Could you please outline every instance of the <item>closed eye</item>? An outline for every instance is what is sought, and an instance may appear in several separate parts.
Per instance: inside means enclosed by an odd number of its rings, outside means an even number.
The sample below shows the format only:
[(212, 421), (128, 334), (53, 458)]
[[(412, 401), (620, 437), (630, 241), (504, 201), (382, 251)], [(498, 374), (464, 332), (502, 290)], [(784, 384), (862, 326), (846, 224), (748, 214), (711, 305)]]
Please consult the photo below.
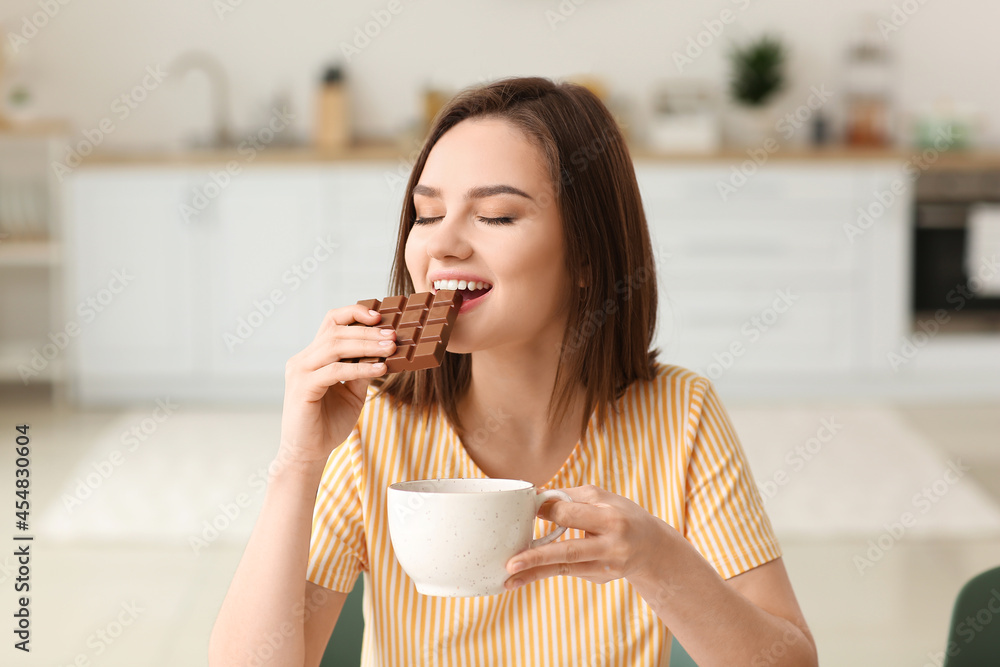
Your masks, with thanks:
[(512, 223), (514, 219), (511, 217), (502, 217), (492, 218), (480, 217), (480, 220), (489, 225), (503, 225)]
[[(511, 224), (515, 219), (511, 217), (505, 217), (489, 218), (480, 216), (479, 219), (486, 224), (491, 225), (500, 225)], [(413, 224), (416, 225), (426, 224), (441, 220), (444, 216), (439, 216), (435, 217), (418, 217), (413, 220)]]

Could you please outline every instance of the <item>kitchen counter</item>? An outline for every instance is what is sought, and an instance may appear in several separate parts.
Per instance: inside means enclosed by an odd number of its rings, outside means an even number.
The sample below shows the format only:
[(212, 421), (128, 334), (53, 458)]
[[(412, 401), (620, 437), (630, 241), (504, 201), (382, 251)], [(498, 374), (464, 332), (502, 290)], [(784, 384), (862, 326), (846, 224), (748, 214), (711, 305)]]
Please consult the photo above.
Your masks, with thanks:
[[(116, 166), (191, 166), (223, 164), (233, 160), (242, 165), (252, 163), (274, 165), (319, 164), (326, 163), (413, 160), (417, 153), (416, 145), (407, 150), (394, 143), (367, 143), (336, 151), (315, 149), (311, 147), (266, 147), (261, 150), (195, 150), (179, 152), (162, 151), (112, 152), (98, 152), (84, 159), (83, 165)], [(767, 161), (818, 163), (869, 162), (904, 162), (914, 160), (917, 168), (931, 167), (935, 169), (967, 169), (1000, 168), (1000, 150), (959, 151), (936, 155), (933, 151), (922, 157), (922, 150), (900, 148), (872, 149), (837, 147), (815, 149), (806, 147), (783, 147), (779, 145), (777, 150), (767, 155)], [(752, 157), (750, 149), (728, 149), (706, 154), (684, 154), (659, 152), (632, 145), (630, 151), (635, 161), (673, 163), (739, 163)], [(763, 148), (757, 148), (759, 162)]]
[[(792, 147), (785, 149), (780, 148), (768, 156), (766, 161), (814, 163), (818, 164), (856, 162), (864, 163), (883, 162), (905, 163), (911, 161), (920, 171), (926, 168), (941, 169), (982, 169), (987, 168), (1000, 169), (1000, 149), (959, 151), (948, 153), (926, 152), (916, 148), (856, 148), (836, 146), (822, 148)], [(739, 163), (752, 158), (754, 149), (725, 149), (711, 154), (670, 154), (638, 148), (630, 148), (631, 153), (635, 161), (664, 162), (708, 162)], [(756, 148), (759, 162), (762, 149)]]
[(393, 161), (405, 157), (405, 152), (397, 144), (387, 143), (360, 144), (341, 150), (327, 150), (310, 147), (287, 147), (283, 146), (265, 147), (258, 150), (248, 144), (241, 153), (237, 148), (175, 151), (97, 152), (83, 159), (83, 165), (106, 165), (191, 166), (222, 164), (232, 161), (242, 164), (252, 163), (271, 164), (304, 164), (338, 162)]

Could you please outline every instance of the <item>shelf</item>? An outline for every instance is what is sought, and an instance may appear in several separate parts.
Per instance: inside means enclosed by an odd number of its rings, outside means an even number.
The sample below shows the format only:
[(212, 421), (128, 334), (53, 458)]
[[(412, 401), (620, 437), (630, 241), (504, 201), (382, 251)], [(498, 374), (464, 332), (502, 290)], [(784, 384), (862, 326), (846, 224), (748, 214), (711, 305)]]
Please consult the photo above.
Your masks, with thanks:
[(64, 136), (70, 134), (71, 126), (67, 121), (51, 119), (23, 122), (9, 121), (0, 116), (0, 137), (7, 138)]
[(0, 268), (9, 267), (48, 267), (58, 264), (60, 255), (58, 245), (50, 240), (6, 240), (0, 237)]

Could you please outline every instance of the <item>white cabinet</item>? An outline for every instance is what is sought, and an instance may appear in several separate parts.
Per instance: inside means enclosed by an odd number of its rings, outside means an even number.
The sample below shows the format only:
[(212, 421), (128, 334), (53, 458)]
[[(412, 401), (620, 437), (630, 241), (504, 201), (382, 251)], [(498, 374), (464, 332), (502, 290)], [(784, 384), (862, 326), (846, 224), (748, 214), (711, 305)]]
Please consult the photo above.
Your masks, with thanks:
[(154, 377), (159, 379), (191, 377), (195, 369), (194, 345), (198, 325), (194, 297), (199, 287), (200, 269), (195, 260), (195, 247), (205, 241), (203, 232), (181, 221), (178, 211), (193, 182), (194, 175), (185, 171), (84, 170), (67, 179), (65, 192), (68, 305), (67, 317), (77, 323), (81, 332), (72, 351), (73, 377), (83, 381)]
[[(81, 333), (70, 354), (72, 387), (82, 402), (119, 402), (167, 396), (177, 400), (281, 400), (284, 362), (312, 339), (327, 310), (387, 294), (402, 201), (402, 187), (390, 185), (397, 166), (389, 161), (312, 165), (261, 165), (245, 168), (223, 188), (209, 188), (213, 167), (83, 167), (66, 180), (69, 317), (80, 319)], [(901, 336), (905, 326), (909, 207), (900, 202), (853, 242), (844, 231), (878, 190), (903, 174), (894, 163), (807, 165), (774, 161), (723, 200), (717, 186), (732, 175), (729, 165), (641, 163), (636, 167), (657, 258), (660, 295), (658, 341), (662, 361), (687, 366), (726, 386), (743, 384), (755, 390), (761, 378), (785, 378), (787, 388), (884, 371), (884, 350)], [(194, 192), (215, 193), (196, 215), (182, 214), (182, 205), (194, 205)]]
[[(659, 267), (660, 321), (657, 340), (662, 360), (694, 369), (724, 385), (736, 379), (769, 376), (833, 376), (865, 371), (871, 358), (872, 329), (883, 327), (893, 308), (903, 313), (906, 297), (901, 260), (876, 257), (887, 239), (896, 244), (888, 250), (897, 255), (905, 253), (909, 210), (903, 203), (888, 212), (875, 229), (852, 241), (845, 232), (873, 182), (895, 177), (900, 168), (890, 163), (871, 167), (775, 163), (749, 177), (737, 192), (725, 191), (719, 184), (731, 184), (732, 168), (727, 165), (681, 166), (642, 163), (636, 167)], [(901, 321), (892, 321), (889, 328), (901, 326)]]
[[(183, 400), (280, 400), (285, 361), (309, 343), (328, 309), (384, 294), (397, 222), (389, 217), (391, 194), (384, 185), (372, 186), (382, 168), (283, 167), (246, 168), (221, 189), (210, 188), (211, 170), (191, 168), (85, 168), (66, 180), (66, 218), (71, 269), (66, 283), (71, 304), (80, 304), (81, 333), (72, 358), (72, 392), (83, 403), (118, 402), (168, 395)], [(196, 203), (195, 192), (215, 195)], [(94, 300), (99, 310), (84, 305)]]
[(249, 170), (236, 176), (201, 222), (206, 242), (197, 249), (198, 263), (207, 268), (196, 295), (199, 320), (203, 322), (209, 356), (198, 363), (213, 377), (275, 379), (280, 387), (286, 360), (308, 344), (324, 314), (323, 285), (333, 281), (341, 258), (335, 235), (320, 203), (325, 182), (313, 169), (276, 169)]
[(327, 311), (366, 298), (380, 298), (386, 294), (399, 210), (383, 180), (384, 165), (254, 169), (236, 177), (207, 217), (210, 242), (202, 261), (212, 267), (211, 281), (199, 300), (210, 324), (211, 356), (207, 363), (213, 375), (222, 378), (256, 377), (270, 383), (271, 389), (282, 390), (284, 363), (312, 340)]
[(394, 247), (401, 193), (390, 189), (384, 177), (391, 164), (374, 163), (363, 165), (304, 166), (265, 166), (245, 168), (221, 188), (212, 187), (214, 169), (161, 167), (135, 168), (92, 167), (81, 169), (66, 181), (66, 221), (71, 269), (66, 282), (70, 303), (80, 305), (81, 334), (72, 356), (72, 392), (81, 403), (115, 403), (170, 395), (176, 399), (236, 401), (281, 399), (285, 361), (313, 339), (327, 310), (367, 298), (385, 296)]
[(324, 169), (324, 203), (328, 210), (333, 232), (340, 243), (342, 257), (335, 280), (325, 286), (325, 294), (330, 308), (348, 305), (365, 298), (380, 298), (388, 294), (388, 282), (393, 261), (397, 234), (402, 205), (403, 186), (392, 188), (386, 174), (395, 174), (396, 164), (376, 162), (372, 163), (335, 165)]

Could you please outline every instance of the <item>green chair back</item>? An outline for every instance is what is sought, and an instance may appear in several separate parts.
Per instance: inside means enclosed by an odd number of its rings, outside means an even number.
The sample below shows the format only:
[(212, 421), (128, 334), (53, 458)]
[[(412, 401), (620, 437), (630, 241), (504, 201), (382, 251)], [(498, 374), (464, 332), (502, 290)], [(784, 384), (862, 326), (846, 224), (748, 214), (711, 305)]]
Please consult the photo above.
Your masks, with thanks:
[(1000, 566), (977, 575), (964, 585), (958, 595), (953, 609), (948, 642), (945, 648), (945, 667), (977, 667), (1000, 664)]
[(698, 666), (674, 637), (671, 650), (670, 667), (696, 667)]
[(321, 667), (358, 667), (360, 664), (364, 623), (363, 618), (363, 575), (357, 578), (356, 585), (346, 599), (334, 630), (329, 641), (321, 663)]
[[(322, 661), (320, 667), (358, 667), (360, 662), (363, 628), (363, 576), (359, 576), (356, 585), (346, 600)], [(671, 651), (670, 667), (698, 667), (674, 638)]]

